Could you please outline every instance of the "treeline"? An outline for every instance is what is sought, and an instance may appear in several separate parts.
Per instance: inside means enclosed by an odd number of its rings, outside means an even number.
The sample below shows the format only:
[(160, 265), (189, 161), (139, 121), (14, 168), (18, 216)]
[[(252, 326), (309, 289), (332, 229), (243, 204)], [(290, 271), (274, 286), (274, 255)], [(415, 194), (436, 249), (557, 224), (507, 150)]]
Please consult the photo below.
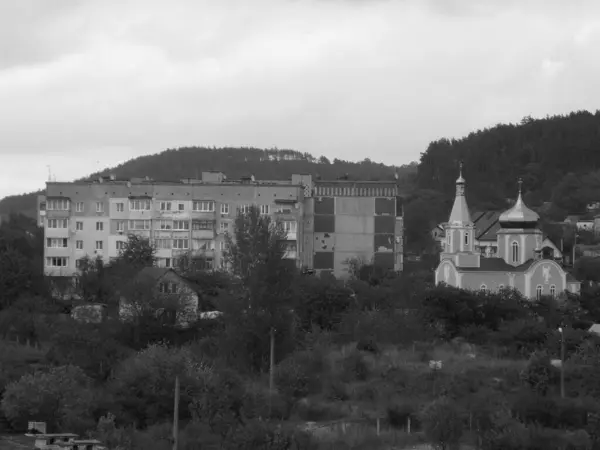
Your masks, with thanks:
[[(185, 147), (176, 149), (169, 149), (157, 154), (138, 157), (113, 168), (90, 175), (90, 177), (113, 174), (122, 179), (148, 176), (153, 179), (163, 181), (175, 181), (185, 178), (193, 178), (200, 177), (202, 172), (214, 170), (223, 172), (229, 179), (233, 180), (252, 175), (259, 180), (279, 180), (290, 179), (292, 174), (312, 174), (316, 179), (333, 180), (343, 177), (355, 180), (393, 180), (397, 172), (400, 184), (411, 186), (413, 177), (416, 173), (416, 163), (395, 167), (373, 162), (367, 158), (361, 162), (354, 162), (337, 159), (330, 160), (323, 156), (317, 158), (309, 154), (290, 150), (245, 148), (225, 148)], [(36, 195), (40, 192), (6, 197), (0, 201), (0, 213), (22, 213), (34, 217), (36, 210)]]
[(441, 139), (430, 144), (420, 159), (417, 178), (418, 186), (423, 189), (432, 189), (453, 196), (459, 161), (464, 161), (464, 172), (468, 182), (469, 205), (475, 208), (485, 208), (496, 209), (505, 207), (508, 199), (515, 199), (518, 177), (523, 178), (523, 188), (529, 202), (536, 206), (545, 201), (551, 201), (568, 212), (579, 212), (586, 201), (599, 198), (597, 189), (582, 199), (570, 202), (563, 199), (566, 184), (573, 184), (573, 178), (579, 178), (600, 169), (600, 154), (597, 150), (600, 146), (600, 112), (579, 111), (563, 116), (554, 116), (541, 119), (525, 118), (518, 124), (503, 124), (487, 129), (476, 131), (461, 139)]

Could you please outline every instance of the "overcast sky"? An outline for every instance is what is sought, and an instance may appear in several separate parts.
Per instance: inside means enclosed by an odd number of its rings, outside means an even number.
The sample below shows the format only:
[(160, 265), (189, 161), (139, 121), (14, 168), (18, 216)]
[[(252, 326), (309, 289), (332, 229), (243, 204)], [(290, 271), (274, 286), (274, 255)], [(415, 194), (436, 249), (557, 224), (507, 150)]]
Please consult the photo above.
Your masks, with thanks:
[(394, 0), (4, 0), (0, 6), (0, 197), (45, 187), (49, 165), (57, 180), (72, 180), (140, 155), (185, 145), (279, 147), (353, 160), (371, 159), (397, 165), (415, 160), (431, 141), (443, 137), (459, 137), (475, 129), (503, 122), (516, 122), (526, 115), (537, 117), (583, 109), (600, 109), (600, 0)]

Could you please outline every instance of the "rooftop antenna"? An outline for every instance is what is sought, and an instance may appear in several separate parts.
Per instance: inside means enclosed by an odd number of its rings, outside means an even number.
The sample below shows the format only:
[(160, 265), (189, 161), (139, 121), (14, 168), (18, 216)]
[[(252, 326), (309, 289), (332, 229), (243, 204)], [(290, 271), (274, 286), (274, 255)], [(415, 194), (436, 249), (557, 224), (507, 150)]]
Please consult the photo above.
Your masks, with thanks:
[(48, 170), (48, 181), (52, 181), (51, 166), (49, 165), (46, 166)]

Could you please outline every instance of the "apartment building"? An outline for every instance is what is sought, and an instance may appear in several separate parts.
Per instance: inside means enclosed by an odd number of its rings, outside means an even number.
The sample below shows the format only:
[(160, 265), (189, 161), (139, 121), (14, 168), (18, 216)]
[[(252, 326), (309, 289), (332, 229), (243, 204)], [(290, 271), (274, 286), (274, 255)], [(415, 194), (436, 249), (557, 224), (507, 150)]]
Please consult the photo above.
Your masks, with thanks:
[(102, 258), (106, 263), (117, 256), (131, 233), (150, 239), (156, 249), (157, 265), (161, 267), (174, 267), (182, 258), (194, 260), (206, 269), (222, 267), (226, 232), (232, 233), (237, 212), (245, 211), (252, 205), (258, 205), (262, 213), (282, 222), (287, 232), (286, 257), (294, 259), (298, 267), (331, 272), (340, 278), (348, 275), (348, 260), (356, 258), (398, 271), (402, 271), (403, 228), (401, 198), (394, 182), (313, 181), (311, 175), (293, 175), (289, 181), (260, 181), (251, 177), (240, 180), (228, 180), (221, 172), (203, 172), (201, 179), (186, 179), (175, 182), (162, 182), (144, 178), (118, 180), (113, 176), (72, 183), (48, 182), (45, 196), (38, 199), (38, 220), (45, 230), (45, 275), (70, 277), (77, 273), (79, 262), (83, 257)]
[(404, 233), (402, 199), (396, 183), (383, 181), (315, 181), (312, 197), (305, 199), (305, 214), (303, 222), (304, 239), (303, 246), (305, 250), (303, 257), (303, 264), (317, 271), (330, 271), (337, 277), (347, 276), (349, 260), (355, 259), (399, 272), (403, 270), (403, 259)]

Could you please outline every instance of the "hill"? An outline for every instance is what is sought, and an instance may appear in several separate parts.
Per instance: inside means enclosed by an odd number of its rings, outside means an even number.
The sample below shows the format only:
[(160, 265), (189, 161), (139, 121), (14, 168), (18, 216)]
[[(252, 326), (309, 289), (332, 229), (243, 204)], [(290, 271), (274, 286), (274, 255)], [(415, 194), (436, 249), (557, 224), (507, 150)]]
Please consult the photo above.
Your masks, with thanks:
[[(597, 201), (600, 197), (593, 174), (600, 168), (600, 110), (594, 113), (579, 111), (563, 116), (555, 116), (538, 119), (526, 117), (518, 124), (504, 124), (474, 132), (461, 139), (441, 139), (430, 144), (419, 160), (417, 184), (421, 189), (433, 189), (452, 197), (454, 193), (454, 185), (457, 175), (459, 161), (464, 161), (464, 172), (468, 185), (469, 204), (475, 207), (500, 208), (506, 206), (506, 199), (515, 198), (518, 178), (522, 176), (524, 192), (528, 195), (527, 201), (535, 206), (545, 201), (552, 201), (555, 206), (573, 212), (580, 212), (588, 201)], [(575, 188), (581, 190), (576, 199), (563, 197)], [(573, 174), (579, 181), (579, 187), (573, 179)]]
[[(400, 182), (412, 185), (411, 181), (416, 171), (416, 162), (398, 168), (370, 161), (368, 158), (361, 162), (353, 162), (336, 159), (330, 161), (325, 157), (316, 158), (309, 154), (290, 150), (245, 148), (215, 148), (187, 147), (176, 149), (170, 149), (157, 154), (139, 157), (112, 168), (90, 175), (90, 177), (112, 174), (124, 179), (148, 176), (153, 179), (166, 181), (197, 177), (202, 171), (217, 170), (224, 172), (229, 179), (238, 179), (243, 176), (253, 175), (258, 179), (271, 179), (275, 180), (288, 179), (295, 173), (308, 173), (323, 179), (336, 179), (342, 176), (358, 180), (380, 180), (393, 179), (394, 173), (398, 173)], [(10, 196), (0, 200), (0, 214), (19, 213), (34, 217), (36, 213), (36, 197), (39, 192)]]

